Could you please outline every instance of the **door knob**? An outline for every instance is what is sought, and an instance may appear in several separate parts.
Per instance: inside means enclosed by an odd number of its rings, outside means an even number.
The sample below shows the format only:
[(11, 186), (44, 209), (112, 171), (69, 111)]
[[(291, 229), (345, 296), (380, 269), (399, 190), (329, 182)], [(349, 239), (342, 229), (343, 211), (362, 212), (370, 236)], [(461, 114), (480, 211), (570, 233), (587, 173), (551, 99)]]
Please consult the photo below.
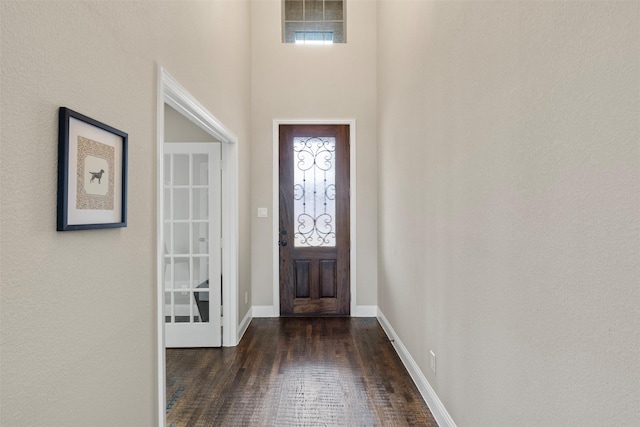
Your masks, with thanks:
[(280, 234), (279, 238), (278, 245), (283, 247), (287, 245), (287, 241), (285, 240), (284, 240), (287, 233), (285, 229), (281, 229), (279, 234)]

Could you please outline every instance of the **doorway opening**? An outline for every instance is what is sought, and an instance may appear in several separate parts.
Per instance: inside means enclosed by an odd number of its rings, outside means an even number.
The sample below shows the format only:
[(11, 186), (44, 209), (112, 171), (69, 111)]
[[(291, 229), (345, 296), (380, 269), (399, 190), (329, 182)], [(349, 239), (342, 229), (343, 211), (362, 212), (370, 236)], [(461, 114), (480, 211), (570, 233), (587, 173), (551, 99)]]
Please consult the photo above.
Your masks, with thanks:
[[(212, 310), (210, 303), (214, 299), (221, 302), (222, 327), (221, 346), (235, 346), (238, 342), (237, 296), (238, 290), (238, 228), (237, 137), (218, 120), (163, 68), (159, 66), (157, 78), (158, 89), (157, 106), (157, 200), (156, 279), (157, 293), (156, 306), (157, 338), (158, 418), (161, 426), (165, 426), (166, 394), (166, 367), (165, 358), (166, 338), (165, 309), (166, 305), (165, 278), (166, 259), (175, 261), (175, 254), (167, 255), (165, 231), (167, 224), (182, 223), (174, 218), (165, 219), (165, 151), (171, 154), (169, 167), (174, 154), (165, 149), (167, 140), (165, 134), (165, 112), (170, 109), (211, 138), (208, 145), (216, 145), (219, 150), (218, 159), (221, 165), (219, 172), (220, 214), (220, 243), (216, 242), (220, 253), (219, 270), (222, 284), (220, 297), (211, 294), (211, 288), (201, 287), (187, 292), (187, 300), (193, 296), (194, 305), (185, 304), (190, 314), (178, 313), (179, 318), (189, 317), (193, 322), (202, 323), (205, 311), (203, 302), (209, 297), (206, 316), (210, 319)], [(186, 226), (192, 227), (187, 244), (191, 246), (188, 260), (190, 264), (189, 274), (202, 274), (207, 268), (200, 258), (205, 249), (202, 244), (212, 235), (199, 236), (193, 241), (193, 226), (199, 232), (203, 227), (202, 222), (191, 217)], [(169, 190), (182, 190), (183, 195), (189, 193), (192, 200), (203, 200), (203, 195), (193, 198), (193, 193), (201, 192), (205, 184), (193, 186), (194, 179), (202, 179), (202, 174), (198, 171), (197, 178), (191, 177), (188, 187), (180, 188), (169, 185)], [(204, 158), (189, 154), (187, 158), (191, 164)], [(181, 291), (171, 288), (170, 298), (181, 297)], [(176, 307), (169, 305), (174, 321), (176, 318)], [(209, 273), (210, 280), (217, 276)]]

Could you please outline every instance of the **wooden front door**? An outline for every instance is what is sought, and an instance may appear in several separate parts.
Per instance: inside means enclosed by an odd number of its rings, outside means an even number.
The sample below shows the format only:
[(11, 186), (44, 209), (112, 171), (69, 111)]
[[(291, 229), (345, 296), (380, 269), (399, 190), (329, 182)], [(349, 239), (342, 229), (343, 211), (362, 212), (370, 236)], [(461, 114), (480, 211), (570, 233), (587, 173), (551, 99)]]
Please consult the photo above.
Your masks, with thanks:
[(280, 314), (284, 316), (325, 316), (350, 314), (350, 258), (349, 153), (349, 125), (279, 125), (279, 200)]

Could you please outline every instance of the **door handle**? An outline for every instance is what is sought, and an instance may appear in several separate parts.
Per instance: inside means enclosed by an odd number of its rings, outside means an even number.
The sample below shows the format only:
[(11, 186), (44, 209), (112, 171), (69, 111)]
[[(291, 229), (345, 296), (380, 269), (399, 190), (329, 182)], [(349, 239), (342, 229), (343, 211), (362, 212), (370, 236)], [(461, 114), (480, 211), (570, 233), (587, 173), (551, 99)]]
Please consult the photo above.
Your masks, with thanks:
[(279, 237), (278, 245), (282, 247), (287, 246), (287, 241), (285, 240), (287, 232), (283, 229), (284, 230), (280, 230)]

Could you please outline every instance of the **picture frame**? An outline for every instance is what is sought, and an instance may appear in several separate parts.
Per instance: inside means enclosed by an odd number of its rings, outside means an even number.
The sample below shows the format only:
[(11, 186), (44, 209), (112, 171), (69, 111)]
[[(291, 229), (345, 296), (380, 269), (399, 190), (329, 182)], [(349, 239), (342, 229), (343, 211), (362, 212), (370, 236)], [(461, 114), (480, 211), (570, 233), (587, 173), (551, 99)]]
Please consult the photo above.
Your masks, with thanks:
[(128, 134), (70, 109), (65, 107), (59, 107), (58, 168), (57, 231), (65, 231), (127, 227), (127, 164)]

